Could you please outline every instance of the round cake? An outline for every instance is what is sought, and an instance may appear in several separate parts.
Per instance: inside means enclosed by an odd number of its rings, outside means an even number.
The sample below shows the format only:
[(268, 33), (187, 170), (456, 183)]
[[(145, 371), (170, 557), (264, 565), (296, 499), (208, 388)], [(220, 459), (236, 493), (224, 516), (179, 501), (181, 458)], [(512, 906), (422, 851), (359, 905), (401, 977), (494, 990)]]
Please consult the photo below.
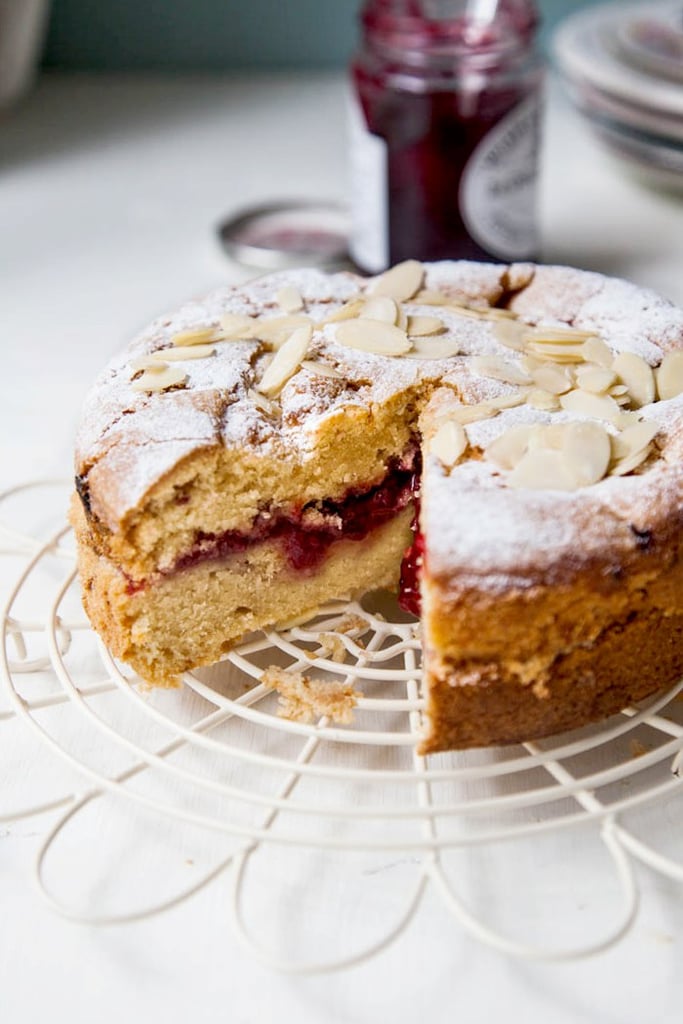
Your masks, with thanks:
[(408, 261), (373, 279), (303, 270), (271, 275), (235, 288), (225, 288), (152, 323), (102, 374), (87, 397), (77, 443), (73, 512), (85, 611), (112, 651), (150, 683), (169, 686), (186, 670), (215, 662), (247, 633), (311, 613), (327, 600), (382, 587), (400, 588), (404, 606), (422, 617), (424, 714), (423, 752), (530, 740), (595, 721), (676, 682), (683, 673), (683, 310), (625, 281), (564, 267)]

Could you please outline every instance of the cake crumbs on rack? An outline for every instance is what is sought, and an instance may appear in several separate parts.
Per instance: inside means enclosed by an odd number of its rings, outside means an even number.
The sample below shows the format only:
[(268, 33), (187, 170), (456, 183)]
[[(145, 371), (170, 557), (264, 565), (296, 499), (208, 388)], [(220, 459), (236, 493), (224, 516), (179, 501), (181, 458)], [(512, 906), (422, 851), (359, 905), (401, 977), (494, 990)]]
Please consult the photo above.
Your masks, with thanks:
[(319, 717), (328, 717), (336, 724), (350, 724), (353, 719), (353, 711), (363, 694), (356, 690), (352, 684), (342, 681), (325, 681), (311, 678), (300, 671), (282, 669), (277, 666), (269, 666), (262, 674), (261, 681), (268, 689), (276, 691), (279, 696), (278, 716), (297, 722), (309, 724)]

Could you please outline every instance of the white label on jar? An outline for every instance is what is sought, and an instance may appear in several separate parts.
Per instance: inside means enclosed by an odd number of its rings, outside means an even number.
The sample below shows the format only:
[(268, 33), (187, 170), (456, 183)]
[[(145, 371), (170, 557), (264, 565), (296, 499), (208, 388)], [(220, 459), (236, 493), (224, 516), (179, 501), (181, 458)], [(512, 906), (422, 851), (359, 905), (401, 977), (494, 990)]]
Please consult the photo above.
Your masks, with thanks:
[(353, 260), (367, 272), (378, 272), (387, 268), (389, 262), (387, 146), (385, 140), (371, 133), (366, 124), (365, 117), (357, 97), (350, 91), (349, 99), (350, 190), (351, 194), (352, 228), (350, 248)]
[(490, 130), (472, 153), (461, 178), (459, 201), (463, 220), (471, 237), (483, 248), (493, 256), (505, 259), (525, 259), (535, 255), (538, 247), (536, 199), (538, 168), (540, 107), (539, 96), (534, 95), (517, 106)]

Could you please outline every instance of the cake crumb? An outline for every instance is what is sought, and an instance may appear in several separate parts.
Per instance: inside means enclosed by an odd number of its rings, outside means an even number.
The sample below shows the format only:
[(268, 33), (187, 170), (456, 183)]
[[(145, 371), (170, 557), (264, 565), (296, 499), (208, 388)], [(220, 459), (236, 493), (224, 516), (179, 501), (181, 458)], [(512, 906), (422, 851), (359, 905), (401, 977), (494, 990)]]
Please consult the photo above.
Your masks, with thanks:
[(320, 633), (319, 638), (320, 648), (322, 655), (337, 663), (342, 663), (346, 660), (347, 650), (341, 637), (336, 633), (332, 632), (330, 633)]
[(632, 758), (638, 758), (650, 752), (650, 748), (641, 742), (635, 739), (630, 741), (630, 752)]
[[(363, 633), (369, 629), (369, 622), (364, 618), (356, 614), (346, 614), (335, 628), (335, 632), (343, 634), (348, 634), (357, 630)], [(360, 646), (358, 640), (354, 641)]]
[(279, 716), (309, 725), (316, 717), (328, 716), (335, 724), (350, 724), (353, 719), (353, 709), (363, 694), (358, 691), (349, 683), (338, 681), (325, 681), (312, 679), (301, 672), (283, 669), (276, 666), (269, 666), (262, 674), (261, 681), (269, 689), (277, 691), (279, 695)]

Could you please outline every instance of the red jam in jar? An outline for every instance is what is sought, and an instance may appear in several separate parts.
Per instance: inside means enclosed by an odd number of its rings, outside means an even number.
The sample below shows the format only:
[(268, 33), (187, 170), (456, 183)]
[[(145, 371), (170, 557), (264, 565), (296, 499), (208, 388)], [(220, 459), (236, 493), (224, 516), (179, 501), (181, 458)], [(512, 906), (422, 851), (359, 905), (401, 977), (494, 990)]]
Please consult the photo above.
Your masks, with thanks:
[(534, 5), (526, 0), (368, 0), (362, 9), (363, 43), (351, 66), (352, 87), (350, 135), (353, 219), (352, 256), (360, 269), (374, 274), (403, 259), (532, 259), (538, 256), (536, 205), (542, 66), (534, 48), (537, 17)]

